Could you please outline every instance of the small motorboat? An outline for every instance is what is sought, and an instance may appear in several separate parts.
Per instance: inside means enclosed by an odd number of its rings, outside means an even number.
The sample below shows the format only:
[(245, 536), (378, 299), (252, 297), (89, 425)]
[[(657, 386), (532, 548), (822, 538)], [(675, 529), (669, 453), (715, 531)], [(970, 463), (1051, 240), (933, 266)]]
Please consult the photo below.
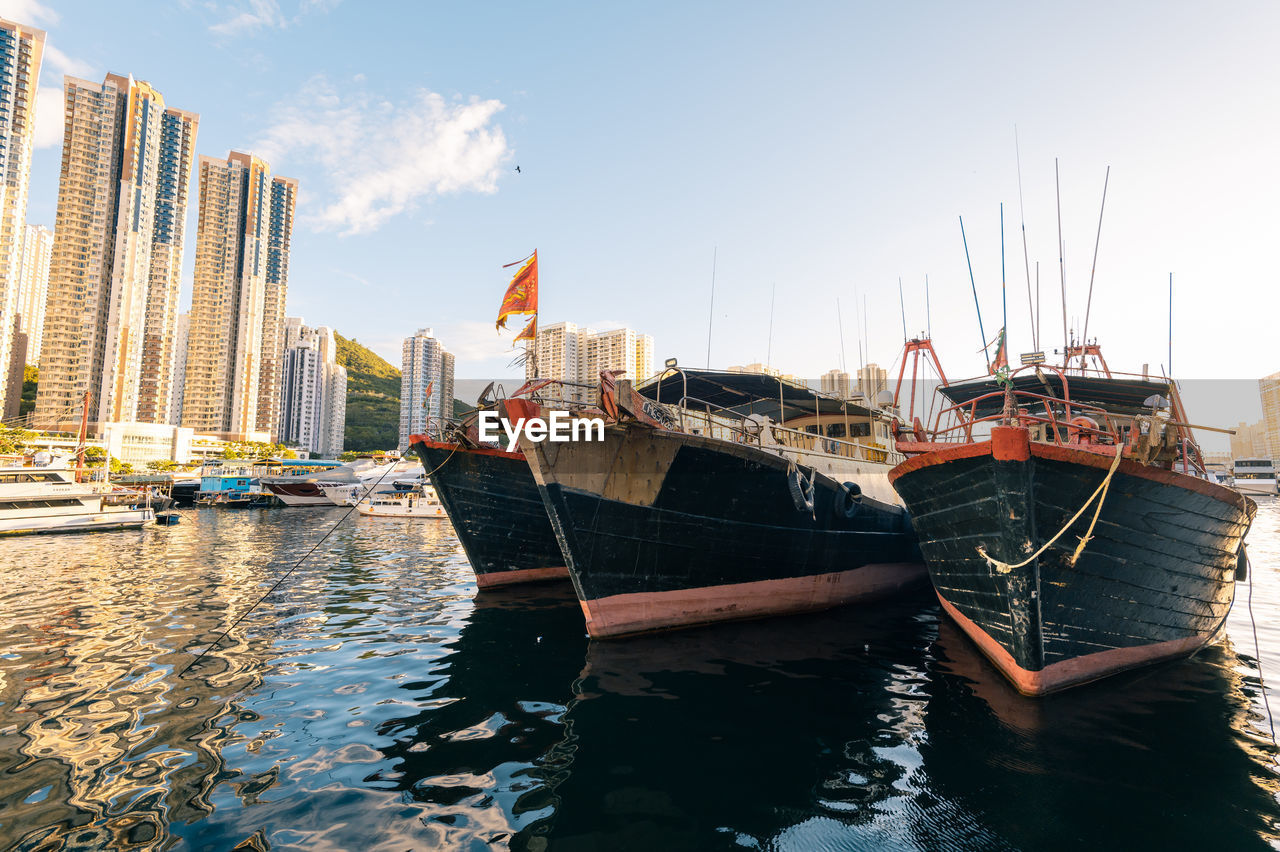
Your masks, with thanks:
[(433, 488), (428, 485), (423, 485), (408, 490), (398, 489), (375, 492), (365, 496), (355, 504), (356, 511), (363, 515), (377, 517), (421, 518), (428, 519), (447, 519), (448, 517)]

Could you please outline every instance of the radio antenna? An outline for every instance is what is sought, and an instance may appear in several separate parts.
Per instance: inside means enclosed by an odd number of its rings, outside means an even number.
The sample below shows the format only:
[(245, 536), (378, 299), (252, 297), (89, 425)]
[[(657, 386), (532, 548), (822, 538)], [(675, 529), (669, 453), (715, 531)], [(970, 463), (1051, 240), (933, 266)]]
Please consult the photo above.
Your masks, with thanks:
[(1022, 238), (1024, 253), (1024, 266), (1026, 273), (1027, 290), (1029, 310), (1033, 333), (1033, 350), (1040, 351), (1039, 342), (1038, 319), (1036, 312), (1036, 307), (1032, 305), (1031, 280), (1029, 264), (1029, 256), (1025, 224), (1025, 211), (1020, 163), (1020, 147), (1015, 123), (1015, 149), (1019, 195)]
[(1087, 331), (1090, 314), (1092, 290), (1096, 271), (1096, 263), (1100, 241), (1100, 235), (1102, 224), (1103, 214), (1105, 210), (1105, 201), (1109, 177), (1110, 166), (1108, 165), (1104, 182), (1098, 227), (1095, 243), (1095, 250), (1091, 272), (1086, 311), (1082, 336), (1082, 345), (1088, 345)]

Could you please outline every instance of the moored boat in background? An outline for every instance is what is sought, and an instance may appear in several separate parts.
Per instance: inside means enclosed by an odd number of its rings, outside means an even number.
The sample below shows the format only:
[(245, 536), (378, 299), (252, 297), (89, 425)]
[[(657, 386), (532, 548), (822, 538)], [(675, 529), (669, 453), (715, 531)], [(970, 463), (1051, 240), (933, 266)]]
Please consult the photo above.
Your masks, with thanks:
[(1280, 492), (1280, 482), (1274, 461), (1269, 458), (1242, 458), (1233, 460), (1232, 478), (1235, 491), (1254, 496), (1277, 496)]
[(356, 511), (365, 516), (446, 520), (448, 516), (433, 489), (428, 485), (407, 489), (392, 489), (368, 493), (354, 504)]
[(104, 483), (76, 482), (76, 471), (70, 468), (13, 466), (0, 468), (0, 535), (36, 534), (93, 531), (141, 527), (155, 519), (155, 510), (149, 502), (150, 495), (126, 489), (116, 489)]
[[(1038, 696), (1149, 663), (1189, 655), (1220, 635), (1233, 600), (1235, 583), (1248, 568), (1242, 544), (1256, 509), (1251, 500), (1205, 478), (1201, 458), (1174, 383), (1112, 373), (1093, 344), (1076, 348), (1077, 369), (1032, 364), (1008, 375), (942, 385), (938, 392), (947, 400), (929, 429), (918, 421), (899, 433), (898, 449), (909, 457), (889, 475), (910, 511), (941, 606), (1021, 693)], [(906, 354), (933, 354), (927, 340), (909, 341)], [(1096, 354), (1100, 367), (1086, 369), (1085, 356)]]

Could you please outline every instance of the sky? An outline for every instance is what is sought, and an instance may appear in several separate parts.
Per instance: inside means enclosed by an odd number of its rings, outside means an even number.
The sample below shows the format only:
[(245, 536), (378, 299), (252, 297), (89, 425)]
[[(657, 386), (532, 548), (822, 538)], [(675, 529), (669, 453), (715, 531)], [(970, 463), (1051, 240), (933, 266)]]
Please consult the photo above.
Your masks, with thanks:
[[(1039, 268), (1040, 348), (1062, 348), (1063, 320), (1055, 178), (1058, 163), (1068, 325), (1099, 339), (1112, 369), (1159, 372), (1169, 361), (1169, 274), (1173, 274), (1172, 367), (1191, 379), (1251, 379), (1280, 370), (1276, 341), (1280, 160), (1277, 156), (1280, 6), (1274, 3), (609, 3), (358, 3), (347, 0), (195, 0), (120, 4), (0, 0), (0, 16), (46, 28), (49, 42), (40, 81), (29, 221), (53, 225), (60, 160), (62, 75), (132, 74), (155, 85), (168, 105), (200, 113), (197, 153), (224, 157), (231, 148), (258, 154), (301, 185), (288, 288), (288, 313), (361, 341), (398, 366), (401, 339), (428, 326), (457, 357), (458, 378), (515, 376), (510, 339), (492, 326), (513, 262), (539, 250), (542, 323), (566, 320), (602, 329), (624, 324), (654, 337), (656, 359), (720, 366), (767, 360), (786, 373), (815, 377), (842, 364), (852, 372), (863, 358), (891, 367), (907, 334), (930, 332), (950, 379), (984, 372), (974, 286), (987, 339), (1007, 320), (1012, 354), (1033, 350), (1027, 279)], [(196, 205), (193, 191), (184, 264), (184, 307), (190, 303)], [(959, 219), (963, 221), (976, 284), (970, 283)], [(1000, 206), (1004, 205), (1003, 299)]]

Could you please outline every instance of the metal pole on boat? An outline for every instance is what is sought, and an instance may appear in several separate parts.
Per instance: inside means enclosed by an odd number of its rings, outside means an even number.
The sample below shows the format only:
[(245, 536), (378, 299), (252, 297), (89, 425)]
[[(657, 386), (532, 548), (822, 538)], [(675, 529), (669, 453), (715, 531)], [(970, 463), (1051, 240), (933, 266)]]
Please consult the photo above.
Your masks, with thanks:
[(1168, 369), (1171, 380), (1173, 376), (1172, 361), (1172, 330), (1173, 308), (1173, 273), (1169, 272), (1169, 302), (1168, 343)]
[(713, 319), (714, 315), (714, 294), (718, 246), (713, 248), (713, 268), (711, 282), (711, 291), (708, 326), (707, 355), (707, 360), (706, 367), (710, 369), (710, 361)]
[(904, 344), (907, 342), (908, 336), (905, 319), (905, 307), (903, 291), (902, 279), (900, 275), (899, 280), (900, 302), (900, 308), (902, 320), (904, 339)]
[(990, 358), (988, 350), (988, 343), (985, 337), (978, 298), (976, 291), (976, 284), (974, 278), (969, 251), (967, 245), (967, 238), (965, 234), (963, 223), (963, 218), (961, 215), (959, 218), (968, 269), (971, 281), (971, 286), (975, 301), (975, 308), (977, 312), (981, 339), (983, 344), (982, 350), (986, 359), (988, 370), (990, 373)]
[(772, 284), (770, 317), (768, 341), (767, 347), (766, 366), (771, 365), (771, 349), (774, 314), (774, 309), (776, 301), (776, 282)]
[(1064, 340), (1064, 360), (1063, 365), (1065, 369), (1069, 362), (1068, 350), (1069, 344), (1067, 328), (1067, 312), (1065, 290), (1065, 265), (1062, 235), (1060, 192), (1058, 158), (1055, 158), (1055, 183), (1057, 202), (1057, 215), (1059, 244), (1062, 309)]
[(1091, 306), (1091, 299), (1095, 273), (1103, 216), (1105, 209), (1105, 201), (1109, 176), (1110, 166), (1108, 165), (1105, 178), (1098, 226), (1090, 280), (1082, 338), (1082, 345), (1088, 346), (1087, 332)]
[[(1007, 338), (1008, 334), (1007, 325), (1007, 293), (1006, 278), (1005, 255), (1005, 237), (1003, 213), (1003, 204), (1001, 201), (1000, 209), (1001, 251), (1002, 295), (1002, 329), (1004, 336), (1004, 344), (1007, 354)], [(999, 350), (997, 350), (997, 356), (999, 356)]]
[[(1020, 147), (1018, 142), (1017, 129), (1015, 123), (1015, 149), (1019, 194), (1022, 239), (1024, 251), (1024, 264), (1026, 275), (1028, 302), (1033, 336), (1033, 351), (1040, 351), (1037, 306), (1032, 306), (1031, 280), (1029, 262), (1029, 254), (1027, 242), (1025, 223), (1025, 211), (1020, 164)], [(1038, 277), (1037, 279), (1037, 303), (1038, 301)]]

